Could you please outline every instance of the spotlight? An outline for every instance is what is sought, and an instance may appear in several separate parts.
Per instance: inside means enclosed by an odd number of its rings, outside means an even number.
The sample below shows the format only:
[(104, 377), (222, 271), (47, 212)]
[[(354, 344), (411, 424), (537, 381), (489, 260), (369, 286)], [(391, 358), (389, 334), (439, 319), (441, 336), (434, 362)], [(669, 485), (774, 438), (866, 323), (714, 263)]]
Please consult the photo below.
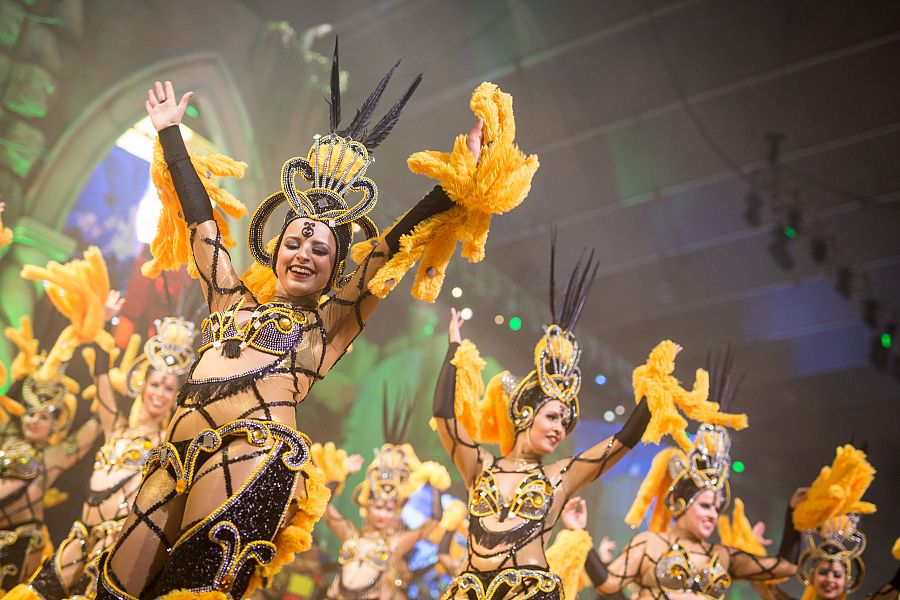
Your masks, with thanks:
[(822, 264), (827, 259), (828, 253), (828, 244), (824, 236), (817, 234), (812, 237), (810, 244), (810, 250), (812, 258), (816, 264)]
[(451, 291), (451, 295), (455, 298), (457, 298), (461, 297), (463, 292), (462, 292), (461, 288), (457, 287), (453, 287)]
[(768, 247), (769, 252), (777, 264), (783, 269), (787, 271), (793, 269), (794, 265), (794, 260), (789, 252), (788, 243), (788, 239), (780, 231), (776, 231)]
[(840, 295), (845, 298), (849, 298), (853, 292), (854, 273), (849, 266), (842, 266), (837, 270), (836, 288)]
[(601, 386), (606, 384), (607, 380), (606, 376), (602, 374), (598, 374), (595, 378), (595, 382), (596, 384)]
[(890, 349), (883, 346), (881, 336), (879, 335), (872, 338), (869, 358), (872, 365), (881, 371), (885, 371), (888, 365), (890, 354)]
[(734, 461), (732, 464), (732, 470), (736, 473), (743, 473), (745, 470), (745, 464), (741, 461)]
[(473, 312), (471, 308), (465, 307), (460, 311), (460, 315), (462, 319), (467, 321), (471, 319), (473, 315)]
[(866, 324), (873, 328), (878, 326), (879, 319), (880, 305), (878, 301), (871, 298), (866, 298), (863, 303), (863, 319)]
[(496, 325), (502, 325), (505, 321), (505, 319), (503, 315), (499, 314), (495, 316), (494, 321)]
[(520, 330), (522, 326), (522, 322), (521, 318), (517, 317), (513, 317), (509, 319), (508, 327), (513, 331), (517, 331)]
[(611, 422), (614, 420), (615, 416), (613, 412), (613, 411), (608, 410), (604, 412), (603, 417), (607, 422)]
[(625, 414), (625, 407), (622, 405), (617, 405), (614, 410), (615, 414), (620, 416)]
[(887, 350), (890, 350), (893, 344), (893, 340), (896, 334), (896, 325), (894, 321), (890, 321), (883, 327), (880, 337), (880, 342), (882, 347)]
[(763, 206), (762, 200), (755, 190), (751, 190), (746, 197), (746, 208), (744, 214), (745, 219), (749, 225), (755, 227), (760, 225), (762, 220), (761, 214)]

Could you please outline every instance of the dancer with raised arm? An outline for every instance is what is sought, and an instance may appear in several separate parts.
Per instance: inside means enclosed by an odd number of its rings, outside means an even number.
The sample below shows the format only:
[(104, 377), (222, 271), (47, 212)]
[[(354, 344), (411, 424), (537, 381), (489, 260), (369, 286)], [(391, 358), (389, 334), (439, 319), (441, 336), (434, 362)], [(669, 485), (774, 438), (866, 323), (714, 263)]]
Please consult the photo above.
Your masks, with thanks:
[[(444, 598), (473, 599), (539, 598), (545, 600), (563, 598), (563, 585), (559, 575), (549, 571), (545, 552), (551, 532), (568, 499), (615, 464), (640, 439), (651, 416), (645, 402), (638, 405), (620, 431), (581, 453), (545, 464), (545, 460), (576, 426), (579, 414), (578, 395), (581, 379), (578, 363), (581, 354), (573, 330), (583, 308), (594, 275), (593, 256), (578, 263), (568, 281), (561, 301), (558, 305), (553, 284), (555, 241), (551, 247), (551, 321), (535, 350), (535, 369), (519, 381), (506, 371), (491, 380), (483, 397), (480, 371), (484, 364), (471, 341), (460, 339), (461, 318), (454, 309), (449, 330), (450, 346), (435, 392), (434, 414), (440, 439), (469, 489), (469, 541), (466, 569), (454, 579)], [(501, 456), (494, 456), (480, 445), (485, 442), (500, 443)]]
[[(259, 204), (250, 223), (249, 245), (256, 264), (242, 280), (226, 252), (231, 242), (225, 220), (212, 208), (211, 196), (221, 209), (240, 215), (242, 206), (212, 183), (212, 175), (239, 175), (244, 167), (224, 157), (193, 158), (187, 151), (178, 128), (192, 93), (177, 99), (170, 81), (149, 90), (146, 107), (160, 140), (151, 170), (164, 207), (153, 249), (156, 258), (144, 268), (148, 275), (189, 262), (189, 270), (199, 275), (210, 313), (200, 326), (203, 338), (197, 359), (179, 393), (164, 445), (147, 460), (143, 483), (115, 547), (100, 556), (98, 598), (173, 597), (242, 598), (267, 580), (298, 551), (309, 548), (311, 528), (322, 514), (329, 495), (317, 470), (309, 464), (309, 439), (297, 429), (297, 406), (343, 355), (389, 289), (419, 256), (434, 294), (457, 239), (466, 239), (467, 221), (486, 228), (491, 214), (502, 211), (471, 190), (491, 190), (492, 182), (479, 187), (478, 157), (495, 161), (501, 189), (508, 172), (528, 181), (536, 168), (512, 144), (513, 131), (504, 132), (497, 116), (479, 108), (483, 122), (457, 141), (457, 161), (430, 153), (424, 162), (442, 164), (438, 178), (452, 175), (462, 188), (437, 187), (381, 236), (368, 215), (377, 199), (377, 186), (364, 174), (373, 161), (369, 153), (387, 136), (418, 82), (418, 78), (380, 122), (368, 123), (391, 74), (386, 75), (347, 128), (340, 129), (341, 105), (336, 51), (332, 74), (331, 125), (328, 135), (316, 136), (306, 158), (292, 158), (283, 165), (280, 190)], [(280, 205), (289, 207), (276, 238), (264, 242), (264, 227)], [(503, 99), (496, 87), (480, 87), (472, 103), (482, 107)], [(367, 240), (353, 248), (358, 269), (345, 274), (355, 224)], [(528, 186), (507, 186), (505, 210), (522, 201)], [(497, 147), (482, 152), (482, 137)], [(467, 250), (483, 250), (483, 238)], [(488, 218), (467, 218), (474, 211)]]

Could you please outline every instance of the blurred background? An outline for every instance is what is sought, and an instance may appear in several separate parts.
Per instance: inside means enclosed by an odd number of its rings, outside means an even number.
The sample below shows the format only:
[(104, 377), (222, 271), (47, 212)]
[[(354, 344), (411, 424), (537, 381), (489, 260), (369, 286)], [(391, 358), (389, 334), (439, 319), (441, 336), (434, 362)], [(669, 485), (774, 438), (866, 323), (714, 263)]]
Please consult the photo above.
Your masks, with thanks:
[[(519, 146), (542, 161), (527, 202), (493, 223), (484, 263), (453, 262), (440, 300), (431, 306), (409, 298), (409, 280), (397, 288), (338, 369), (317, 385), (299, 411), (301, 427), (313, 440), (331, 440), (368, 458), (380, 441), (381, 396), (415, 398), (413, 442), (421, 459), (447, 460), (427, 426), (433, 386), (446, 346), (449, 306), (469, 310), (464, 331), (490, 359), (486, 376), (504, 367), (522, 376), (530, 369), (531, 351), (547, 320), (550, 230), (558, 228), (558, 272), (567, 273), (584, 247), (596, 249), (600, 269), (578, 331), (583, 348), (582, 420), (565, 451), (580, 450), (615, 432), (632, 407), (631, 373), (658, 341), (669, 337), (684, 346), (676, 374), (689, 384), (710, 347), (735, 344), (735, 374), (745, 376), (733, 410), (750, 414), (750, 428), (734, 436), (732, 489), (745, 501), (751, 521), (764, 520), (777, 541), (787, 500), (796, 487), (809, 484), (841, 443), (865, 443), (878, 475), (866, 498), (880, 508), (860, 526), (869, 535), (867, 592), (875, 589), (897, 569), (889, 548), (900, 532), (898, 513), (900, 358), (896, 337), (900, 287), (900, 5), (894, 0), (641, 0), (499, 1), (401, 0), (359, 1), (239, 0), (0, 0), (0, 194), (15, 241), (0, 250), (0, 326), (30, 313), (47, 346), (62, 326), (40, 288), (18, 277), (22, 265), (68, 259), (92, 243), (101, 246), (115, 285), (128, 297), (116, 337), (148, 333), (154, 319), (175, 311), (200, 318), (198, 286), (179, 272), (151, 282), (140, 275), (159, 208), (147, 173), (155, 133), (144, 117), (145, 92), (155, 79), (171, 79), (178, 92), (197, 92), (185, 122), (194, 151), (226, 153), (251, 165), (245, 179), (224, 184), (251, 209), (277, 187), (282, 161), (307, 152), (312, 136), (328, 127), (327, 82), (334, 37), (340, 38), (345, 115), (351, 114), (394, 62), (403, 59), (384, 102), (391, 102), (420, 71), (425, 79), (368, 173), (380, 187), (374, 221), (385, 227), (433, 185), (406, 170), (405, 157), (420, 149), (449, 150), (455, 136), (471, 128), (470, 91), (487, 79), (514, 95)], [(591, 507), (589, 528), (624, 543), (633, 533), (621, 522), (656, 448), (642, 446), (585, 493)], [(58, 541), (78, 514), (90, 459), (59, 482), (71, 499), (47, 513)], [(250, 265), (245, 245), (231, 253), (240, 270)], [(12, 346), (2, 339), (0, 359), (9, 364)], [(340, 498), (341, 510), (356, 514), (348, 498)], [(324, 553), (337, 553), (323, 533)], [(243, 240), (247, 222), (234, 224)], [(465, 497), (458, 480), (451, 493)]]

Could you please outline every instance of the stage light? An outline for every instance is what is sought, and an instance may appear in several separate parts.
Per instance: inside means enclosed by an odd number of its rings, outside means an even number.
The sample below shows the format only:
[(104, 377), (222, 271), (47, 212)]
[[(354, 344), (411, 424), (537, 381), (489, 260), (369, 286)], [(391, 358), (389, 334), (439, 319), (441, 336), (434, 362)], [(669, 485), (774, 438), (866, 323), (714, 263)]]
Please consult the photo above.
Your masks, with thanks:
[(878, 301), (872, 298), (866, 298), (863, 303), (863, 319), (866, 324), (873, 328), (878, 326), (879, 319), (880, 305)]
[(458, 287), (454, 287), (451, 291), (451, 295), (455, 298), (458, 298), (462, 296), (462, 289)]
[(761, 213), (763, 206), (762, 200), (755, 190), (751, 190), (746, 197), (746, 202), (747, 206), (744, 213), (744, 217), (748, 224), (754, 227), (759, 226), (762, 220)]
[(784, 226), (783, 229), (784, 236), (788, 239), (791, 240), (795, 239), (797, 235), (797, 230), (790, 226)]
[(824, 236), (817, 234), (813, 236), (810, 245), (810, 253), (815, 263), (822, 264), (828, 258), (828, 243)]
[(617, 405), (614, 410), (615, 414), (620, 416), (625, 414), (625, 407), (622, 405)]
[(509, 328), (513, 331), (517, 331), (521, 329), (522, 325), (522, 320), (518, 317), (513, 317), (509, 319)]
[(794, 266), (794, 261), (788, 249), (788, 239), (780, 232), (776, 232), (768, 247), (769, 252), (777, 264), (784, 270), (791, 270)]
[(853, 291), (854, 273), (849, 266), (841, 266), (837, 272), (837, 277), (835, 285), (837, 290), (842, 297), (848, 298), (852, 295)]
[(607, 422), (611, 422), (614, 420), (615, 416), (613, 412), (613, 411), (608, 410), (604, 412), (603, 417)]
[(471, 308), (465, 307), (460, 311), (460, 315), (462, 319), (467, 321), (471, 319), (473, 315), (473, 312)]
[(499, 314), (494, 317), (494, 321), (496, 325), (502, 325), (505, 321), (505, 319), (503, 315)]
[(110, 319), (110, 323), (113, 325), (118, 325), (119, 321), (119, 317), (118, 316), (114, 316)]
[(196, 107), (192, 105), (190, 105), (186, 108), (185, 113), (188, 117), (195, 118), (199, 116), (199, 113)]
[(745, 470), (745, 464), (741, 461), (734, 461), (732, 464), (732, 470), (736, 473), (743, 473)]
[(604, 385), (607, 383), (607, 379), (605, 375), (601, 374), (599, 374), (595, 376), (595, 383), (598, 385)]
[(881, 334), (880, 339), (882, 347), (889, 350), (892, 346), (893, 338), (896, 332), (896, 326), (895, 322), (891, 321), (885, 325)]

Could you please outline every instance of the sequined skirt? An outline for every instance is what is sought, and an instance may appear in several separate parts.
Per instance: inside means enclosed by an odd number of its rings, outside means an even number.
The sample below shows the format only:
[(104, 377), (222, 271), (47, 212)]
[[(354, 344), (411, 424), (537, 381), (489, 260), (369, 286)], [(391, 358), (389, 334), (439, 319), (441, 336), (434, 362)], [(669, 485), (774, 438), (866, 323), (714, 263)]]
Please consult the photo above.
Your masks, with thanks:
[(0, 530), (0, 592), (4, 593), (20, 582), (27, 579), (37, 564), (36, 560), (28, 567), (29, 559), (36, 553), (42, 553), (49, 543), (49, 536), (43, 523), (30, 522), (8, 530)]
[(563, 600), (564, 596), (562, 583), (559, 577), (546, 570), (535, 567), (523, 567), (481, 572), (464, 572), (454, 579), (442, 597), (443, 600), (523, 600), (527, 599), (544, 600)]

